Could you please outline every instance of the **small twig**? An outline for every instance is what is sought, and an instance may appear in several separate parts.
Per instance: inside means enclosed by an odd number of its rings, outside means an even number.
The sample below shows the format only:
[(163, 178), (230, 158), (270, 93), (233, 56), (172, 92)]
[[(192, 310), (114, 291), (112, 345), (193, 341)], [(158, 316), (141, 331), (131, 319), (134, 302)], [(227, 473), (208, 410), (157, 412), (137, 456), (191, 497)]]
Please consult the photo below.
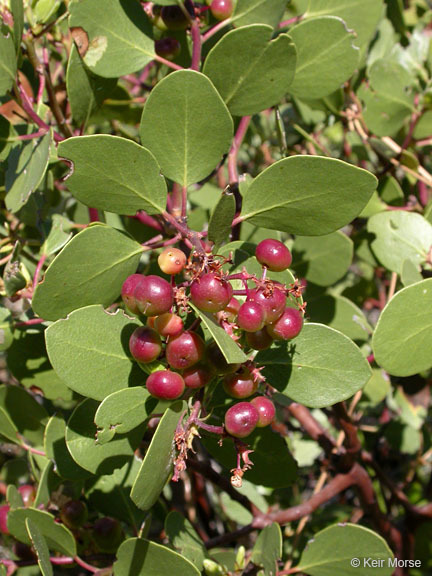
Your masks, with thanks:
[(190, 69), (198, 71), (200, 70), (201, 60), (201, 56), (202, 40), (198, 20), (194, 19), (191, 24), (192, 51), (192, 56)]
[(229, 24), (231, 23), (231, 19), (229, 18), (220, 22), (214, 26), (203, 35), (202, 36), (202, 43), (204, 43), (214, 35), (225, 27)]
[(387, 302), (389, 302), (394, 295), (396, 288), (397, 281), (398, 275), (396, 272), (392, 272), (389, 288), (387, 296)]
[(46, 254), (42, 254), (41, 258), (39, 260), (35, 270), (33, 281), (33, 290), (35, 290), (37, 285), (38, 284), (40, 275), (45, 262), (47, 256)]

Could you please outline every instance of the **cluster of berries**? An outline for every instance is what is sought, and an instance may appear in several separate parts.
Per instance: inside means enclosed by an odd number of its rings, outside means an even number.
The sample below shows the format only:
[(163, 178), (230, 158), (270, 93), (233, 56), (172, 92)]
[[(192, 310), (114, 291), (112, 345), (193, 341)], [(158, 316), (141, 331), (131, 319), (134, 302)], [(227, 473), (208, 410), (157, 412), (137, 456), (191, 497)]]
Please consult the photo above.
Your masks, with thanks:
[[(287, 305), (287, 297), (293, 295), (288, 304), (296, 303), (302, 292), (296, 282), (288, 287), (266, 277), (268, 271), (282, 272), (291, 265), (291, 253), (283, 243), (272, 239), (265, 239), (257, 245), (255, 255), (263, 270), (262, 278), (258, 278), (245, 270), (239, 274), (228, 274), (221, 268), (226, 262), (207, 255), (203, 258), (195, 253), (187, 260), (185, 253), (176, 248), (167, 248), (157, 257), (160, 270), (171, 277), (171, 283), (159, 276), (135, 274), (129, 276), (123, 284), (122, 297), (127, 309), (136, 315), (147, 317), (146, 324), (135, 329), (129, 341), (131, 356), (149, 372), (146, 384), (149, 393), (159, 399), (172, 400), (181, 397), (186, 390), (203, 388), (215, 376), (223, 377), (223, 387), (228, 396), (241, 400), (251, 397), (258, 391), (259, 383), (265, 380), (251, 359), (242, 364), (228, 364), (215, 341), (207, 345), (196, 329), (200, 323), (197, 318), (186, 330), (185, 326), (190, 302), (199, 310), (211, 314), (224, 330), (240, 345), (253, 350), (262, 350), (269, 347), (274, 340), (291, 340), (299, 334), (303, 325), (303, 308)], [(257, 396), (249, 402), (239, 402), (228, 409), (225, 415), (225, 432), (237, 438), (245, 438), (256, 428), (269, 425), (275, 416), (275, 406), (267, 396)], [(232, 280), (241, 280), (244, 289), (233, 290)], [(183, 272), (186, 280), (177, 284), (174, 277)]]

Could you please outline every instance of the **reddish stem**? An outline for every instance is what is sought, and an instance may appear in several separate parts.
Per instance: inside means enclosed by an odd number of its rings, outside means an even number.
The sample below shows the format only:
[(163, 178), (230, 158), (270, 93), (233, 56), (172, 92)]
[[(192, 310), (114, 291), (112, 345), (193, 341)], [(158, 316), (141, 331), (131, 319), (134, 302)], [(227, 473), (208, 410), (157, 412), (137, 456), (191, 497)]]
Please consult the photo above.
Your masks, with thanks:
[(228, 157), (228, 170), (229, 180), (230, 184), (238, 183), (237, 156), (248, 128), (252, 116), (244, 116), (240, 121), (235, 135), (233, 141)]
[(192, 50), (192, 57), (190, 69), (198, 71), (200, 70), (201, 58), (202, 41), (198, 21), (197, 19), (193, 19), (191, 26)]
[(41, 272), (47, 256), (46, 254), (43, 254), (39, 260), (35, 270), (35, 272), (33, 280), (33, 290), (35, 290), (38, 283)]
[(131, 216), (134, 218), (140, 220), (140, 222), (147, 226), (155, 229), (161, 232), (165, 231), (164, 230), (163, 226), (154, 218), (149, 215), (145, 212), (143, 211), (139, 211), (135, 216)]
[[(48, 124), (43, 121), (33, 109), (32, 103), (29, 97), (21, 85), (18, 85), (18, 89), (21, 101), (21, 105), (23, 109), (35, 124), (46, 131), (49, 131), (51, 128)], [(53, 136), (55, 141), (59, 142), (64, 140), (64, 137), (59, 134), (55, 131), (53, 131)]]
[(47, 134), (48, 132), (47, 130), (43, 129), (41, 129), (41, 130), (35, 133), (29, 134), (20, 135), (16, 137), (16, 140), (20, 140), (21, 141), (34, 139), (39, 138)]
[(229, 18), (220, 22), (214, 26), (209, 30), (202, 36), (202, 43), (204, 43), (215, 34), (225, 27), (229, 24), (231, 23), (231, 19)]
[(170, 68), (174, 70), (183, 70), (184, 68), (160, 56), (156, 55), (154, 59), (155, 60), (160, 63), (165, 65)]
[(34, 318), (29, 320), (15, 323), (14, 326), (17, 327), (23, 327), (35, 325), (45, 322), (45, 320), (40, 318)]
[(278, 27), (280, 28), (284, 28), (297, 23), (303, 19), (304, 17), (305, 16), (301, 15), (286, 20), (279, 23)]
[(94, 208), (89, 207), (88, 210), (90, 222), (97, 222), (99, 221), (99, 217), (98, 210)]

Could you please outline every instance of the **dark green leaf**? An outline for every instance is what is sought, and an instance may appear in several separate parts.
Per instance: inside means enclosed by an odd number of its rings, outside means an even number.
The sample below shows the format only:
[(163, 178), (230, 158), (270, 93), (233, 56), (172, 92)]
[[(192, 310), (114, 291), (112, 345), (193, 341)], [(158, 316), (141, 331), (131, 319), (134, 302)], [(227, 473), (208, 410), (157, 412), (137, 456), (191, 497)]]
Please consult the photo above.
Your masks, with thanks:
[[(310, 540), (301, 557), (299, 564), (296, 568), (301, 572), (305, 572), (311, 576), (328, 576), (339, 574), (346, 576), (358, 576), (359, 572), (363, 576), (374, 576), (379, 572), (380, 576), (389, 576), (394, 573), (388, 561), (393, 558), (392, 552), (383, 538), (368, 528), (351, 524), (337, 524), (324, 529), (317, 534)], [(372, 567), (364, 561), (368, 559), (382, 561), (379, 567)], [(352, 564), (352, 559), (360, 560), (358, 564)]]
[(377, 185), (377, 179), (371, 173), (336, 159), (313, 156), (293, 156), (279, 161), (263, 171), (250, 185), (243, 202), (242, 215), (245, 220), (250, 220), (253, 224), (294, 234), (309, 236), (323, 235), (335, 231), (348, 223), (359, 214), (370, 198)]
[(59, 144), (58, 154), (72, 162), (72, 172), (66, 183), (72, 194), (81, 202), (92, 207), (116, 213), (133, 215), (139, 210), (144, 210), (151, 214), (156, 214), (165, 210), (167, 193), (165, 179), (161, 176), (159, 166), (151, 153), (134, 142), (121, 137), (106, 135), (93, 135), (68, 139)]
[(144, 11), (138, 2), (119, 0), (83, 0), (71, 3), (69, 24), (79, 51), (85, 63), (94, 73), (107, 78), (116, 78), (140, 70), (155, 57), (154, 44), (152, 38), (152, 28)]
[(295, 77), (289, 90), (295, 97), (310, 99), (317, 99), (325, 97), (339, 88), (345, 81), (349, 79), (356, 69), (359, 61), (359, 50), (353, 44), (354, 38), (352, 32), (348, 31), (343, 20), (332, 16), (323, 16), (303, 21), (288, 31), (297, 49), (297, 63)]
[(66, 424), (62, 417), (57, 414), (51, 417), (48, 423), (45, 431), (44, 448), (47, 457), (54, 461), (56, 473), (62, 478), (75, 481), (87, 478), (90, 474), (88, 471), (82, 468), (73, 460), (67, 447), (65, 438), (66, 428)]
[(6, 34), (0, 28), (0, 96), (4, 96), (12, 88), (16, 73), (17, 68), (14, 41), (10, 33)]
[(5, 308), (0, 308), (0, 351), (4, 351), (9, 348), (13, 341), (13, 331), (12, 318), (11, 314), (9, 310)]
[(66, 555), (74, 557), (76, 554), (76, 544), (74, 536), (64, 525), (56, 523), (53, 515), (47, 512), (33, 508), (18, 508), (10, 511), (8, 517), (8, 529), (13, 536), (22, 542), (28, 544), (32, 544), (26, 528), (26, 520), (29, 519), (36, 524), (41, 534), (44, 538), (50, 550), (54, 550)]
[(102, 400), (114, 392), (132, 385), (143, 384), (144, 374), (139, 369), (137, 364), (132, 362), (128, 345), (129, 339), (137, 324), (120, 310), (113, 314), (107, 312), (100, 306), (90, 306), (78, 310), (70, 314), (67, 319), (52, 324), (46, 331), (46, 343), (48, 355), (54, 369), (61, 379), (73, 390), (85, 396), (98, 400)]
[(229, 238), (231, 230), (231, 224), (235, 215), (236, 207), (236, 203), (234, 195), (229, 193), (223, 193), (213, 210), (208, 225), (208, 239), (214, 243), (216, 249)]
[(10, 385), (2, 385), (0, 388), (0, 408), (2, 408), (24, 439), (37, 445), (41, 445), (43, 440), (44, 427), (48, 420), (48, 415), (45, 409), (35, 400), (33, 396), (23, 389), (18, 386)]
[(53, 571), (50, 559), (49, 549), (45, 539), (38, 526), (31, 518), (27, 518), (25, 521), (27, 531), (38, 558), (38, 564), (42, 574), (42, 576), (53, 576)]
[(10, 441), (16, 444), (20, 444), (21, 443), (17, 436), (18, 432), (16, 427), (4, 409), (0, 406), (0, 435)]
[(185, 557), (201, 571), (203, 567), (203, 561), (206, 556), (206, 550), (202, 541), (192, 525), (183, 515), (176, 511), (171, 511), (165, 519), (165, 531), (170, 543), (181, 555)]
[(277, 562), (282, 556), (282, 535), (281, 530), (278, 524), (273, 523), (266, 527), (261, 531), (253, 548), (251, 560), (255, 565), (263, 567), (264, 576), (276, 576), (277, 570)]
[[(234, 30), (225, 34), (209, 53), (206, 59), (203, 71), (212, 81), (224, 100), (230, 111), (233, 115), (242, 116), (254, 114), (279, 103), (286, 93), (294, 77), (296, 62), (296, 49), (290, 37), (282, 33), (272, 40), (272, 27), (264, 25), (252, 25)], [(237, 54), (234, 59), (231, 54)]]
[(310, 407), (327, 407), (350, 397), (367, 383), (371, 376), (371, 370), (368, 363), (361, 353), (359, 349), (348, 337), (333, 329), (323, 325), (310, 323), (304, 326), (302, 331), (294, 340), (273, 345), (270, 349), (261, 352), (256, 356), (256, 361), (266, 366), (264, 373), (272, 385), (293, 400)]
[(7, 209), (12, 212), (16, 212), (22, 208), (28, 201), (31, 195), (38, 187), (41, 183), (48, 165), (49, 159), (51, 140), (51, 134), (47, 133), (43, 138), (29, 140), (14, 147), (9, 155), (5, 181), (6, 191), (6, 196), (5, 200)]
[(172, 468), (174, 456), (174, 437), (176, 428), (186, 408), (186, 403), (179, 401), (173, 404), (166, 410), (159, 423), (132, 488), (131, 497), (136, 506), (143, 510), (148, 510), (155, 504), (169, 477), (172, 472)]
[(41, 317), (47, 320), (56, 320), (65, 316), (75, 309), (94, 304), (109, 305), (119, 296), (123, 282), (131, 274), (135, 272), (143, 249), (138, 243), (119, 231), (104, 225), (96, 224), (85, 229), (74, 237), (62, 250), (47, 269), (43, 282), (37, 286), (32, 302), (33, 309)]
[(200, 576), (200, 572), (190, 561), (168, 548), (147, 540), (135, 538), (132, 538), (125, 541), (120, 547), (117, 553), (117, 560), (114, 564), (114, 576), (125, 576), (126, 574), (136, 576), (161, 576), (161, 574), (174, 574), (184, 576)]
[(69, 451), (76, 463), (83, 468), (95, 474), (108, 474), (117, 468), (121, 467), (130, 460), (142, 437), (143, 427), (139, 427), (128, 435), (118, 435), (111, 442), (101, 445), (96, 441), (96, 426), (93, 421), (98, 405), (96, 401), (87, 398), (79, 404), (68, 421), (66, 429), (66, 443)]
[(427, 279), (400, 290), (387, 304), (380, 316), (372, 341), (372, 345), (376, 362), (389, 373), (396, 376), (409, 376), (428, 369), (432, 366), (432, 318), (429, 312), (432, 308), (432, 279)]
[(181, 70), (170, 74), (156, 85), (146, 102), (141, 120), (140, 133), (142, 144), (154, 154), (161, 167), (162, 173), (167, 177), (185, 186), (200, 181), (209, 175), (230, 147), (233, 131), (232, 119), (222, 99), (209, 79), (202, 74), (189, 70)]
[(24, 11), (23, 0), (10, 0), (10, 5), (11, 11), (13, 18), (13, 27), (14, 43), (17, 54), (20, 49), (22, 34), (24, 26)]
[(61, 482), (59, 476), (55, 474), (54, 469), (55, 465), (52, 460), (47, 460), (46, 466), (42, 469), (33, 506), (36, 508), (49, 506), (48, 505), (51, 499), (51, 494), (57, 489)]

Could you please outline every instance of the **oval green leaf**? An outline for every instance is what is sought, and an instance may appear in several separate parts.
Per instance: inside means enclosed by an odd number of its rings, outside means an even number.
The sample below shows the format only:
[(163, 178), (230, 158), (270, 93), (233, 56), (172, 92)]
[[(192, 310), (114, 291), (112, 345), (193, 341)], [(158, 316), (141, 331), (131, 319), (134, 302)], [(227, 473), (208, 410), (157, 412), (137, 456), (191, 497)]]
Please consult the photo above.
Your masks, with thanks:
[(231, 232), (231, 226), (236, 210), (236, 203), (234, 195), (223, 193), (213, 210), (208, 223), (208, 239), (215, 244), (215, 251), (223, 243), (227, 241)]
[(121, 137), (106, 135), (92, 135), (69, 138), (58, 145), (58, 155), (72, 162), (72, 169), (67, 181), (70, 192), (80, 201), (88, 206), (115, 213), (133, 215), (139, 210), (144, 210), (150, 214), (157, 214), (165, 210), (167, 194), (166, 183), (160, 172), (160, 168), (154, 157), (149, 151), (132, 141)]
[(156, 85), (146, 102), (141, 120), (140, 133), (142, 144), (152, 152), (161, 166), (162, 173), (167, 177), (185, 186), (202, 180), (212, 172), (230, 147), (233, 134), (233, 124), (231, 116), (221, 97), (209, 79), (202, 74), (189, 70), (182, 70), (170, 74)]
[(317, 99), (325, 97), (341, 87), (344, 82), (350, 78), (358, 66), (359, 58), (359, 50), (353, 44), (354, 35), (347, 30), (345, 22), (339, 18), (331, 16), (325, 16), (303, 21), (288, 31), (297, 49), (297, 66), (294, 80), (289, 90), (294, 96), (307, 99)]
[(152, 37), (152, 27), (144, 11), (138, 2), (126, 2), (122, 0), (82, 0), (78, 2), (73, 2), (69, 8), (70, 14), (69, 24), (76, 44), (85, 63), (94, 73), (107, 78), (116, 78), (136, 71), (142, 68), (155, 57), (154, 44)]
[(34, 521), (30, 518), (26, 518), (25, 523), (27, 531), (37, 555), (39, 568), (40, 568), (42, 576), (53, 576), (53, 569), (50, 561), (49, 548), (43, 535)]
[(129, 338), (138, 325), (120, 310), (113, 314), (107, 312), (100, 306), (90, 306), (75, 311), (65, 319), (52, 324), (46, 331), (46, 344), (48, 356), (55, 371), (68, 387), (84, 396), (98, 400), (102, 400), (114, 392), (135, 385), (143, 384), (144, 375), (136, 363), (132, 362), (128, 345)]
[(265, 527), (260, 533), (253, 548), (251, 559), (254, 564), (262, 567), (264, 576), (275, 576), (277, 573), (277, 564), (282, 556), (282, 535), (280, 526), (276, 522)]
[(328, 234), (351, 222), (361, 211), (369, 200), (377, 185), (377, 179), (369, 172), (336, 159), (314, 156), (293, 156), (279, 161), (263, 171), (251, 184), (244, 198), (242, 212), (242, 217), (256, 225), (268, 228), (306, 236), (315, 236)]
[(143, 427), (138, 428), (127, 436), (119, 435), (109, 443), (101, 445), (96, 440), (96, 426), (93, 421), (98, 405), (96, 401), (87, 398), (77, 406), (68, 421), (66, 428), (66, 444), (72, 457), (78, 465), (94, 474), (108, 474), (121, 467), (132, 458), (134, 452), (142, 438)]
[[(48, 414), (43, 406), (37, 402), (33, 396), (21, 387), (13, 385), (2, 385), (0, 388), (0, 406), (6, 414), (9, 420), (25, 440), (29, 441), (37, 446), (41, 445), (43, 441), (44, 428), (48, 420)], [(9, 432), (11, 430), (9, 425)]]
[(114, 576), (124, 576), (128, 574), (135, 576), (159, 576), (162, 574), (174, 574), (184, 576), (200, 576), (201, 572), (188, 560), (179, 554), (168, 548), (148, 540), (132, 538), (125, 541), (118, 550), (117, 555), (117, 560), (114, 564)]
[(17, 69), (17, 61), (13, 36), (9, 33), (5, 35), (1, 29), (0, 31), (0, 59), (1, 63), (0, 70), (0, 96), (4, 96), (12, 87), (14, 82)]
[(392, 271), (401, 274), (404, 263), (407, 259), (417, 266), (424, 263), (432, 246), (432, 226), (422, 215), (403, 211), (391, 211), (377, 214), (369, 219), (367, 228), (369, 233), (374, 234), (374, 238), (371, 242), (371, 248), (374, 254), (383, 266)]
[(309, 407), (319, 408), (333, 405), (350, 397), (367, 383), (371, 376), (371, 370), (368, 363), (357, 346), (345, 335), (333, 329), (323, 325), (310, 323), (305, 325), (299, 336), (290, 342), (282, 342), (273, 346), (269, 349), (261, 352), (256, 356), (256, 361), (265, 366), (264, 372), (269, 383), (293, 400)]
[[(303, 552), (297, 570), (312, 576), (328, 576), (338, 574), (345, 576), (376, 576), (377, 572), (381, 576), (391, 576), (393, 572), (390, 562), (393, 558), (393, 554), (386, 542), (380, 535), (365, 527), (352, 524), (337, 524), (324, 529), (315, 535)], [(373, 566), (367, 560), (380, 562)], [(358, 559), (358, 564), (351, 562)]]
[(175, 452), (174, 445), (174, 439), (175, 431), (181, 417), (186, 409), (186, 402), (179, 401), (174, 403), (166, 410), (159, 423), (131, 490), (131, 498), (138, 508), (142, 510), (148, 510), (155, 504), (167, 481), (172, 471), (172, 466)]
[[(269, 26), (263, 25), (250, 25), (227, 33), (222, 38), (212, 49), (207, 56), (203, 71), (210, 78), (233, 115), (242, 116), (255, 114), (280, 102), (286, 93), (293, 80), (296, 66), (296, 48), (288, 35), (282, 33), (272, 40), (273, 29)], [(232, 53), (237, 56), (232, 59)]]
[(65, 316), (75, 309), (94, 304), (110, 305), (120, 294), (122, 285), (126, 278), (136, 271), (142, 250), (141, 246), (125, 234), (106, 225), (96, 224), (88, 227), (74, 237), (63, 249), (48, 267), (42, 283), (38, 284), (32, 302), (34, 312), (46, 320), (56, 320)]
[(389, 373), (395, 376), (409, 376), (423, 371), (432, 367), (432, 316), (430, 312), (432, 308), (432, 279), (427, 279), (400, 290), (388, 303), (381, 314), (372, 339), (372, 346), (376, 362)]
[(235, 5), (234, 12), (231, 19), (235, 26), (240, 27), (257, 23), (269, 25), (274, 28), (280, 21), (286, 8), (287, 0), (236, 0)]

